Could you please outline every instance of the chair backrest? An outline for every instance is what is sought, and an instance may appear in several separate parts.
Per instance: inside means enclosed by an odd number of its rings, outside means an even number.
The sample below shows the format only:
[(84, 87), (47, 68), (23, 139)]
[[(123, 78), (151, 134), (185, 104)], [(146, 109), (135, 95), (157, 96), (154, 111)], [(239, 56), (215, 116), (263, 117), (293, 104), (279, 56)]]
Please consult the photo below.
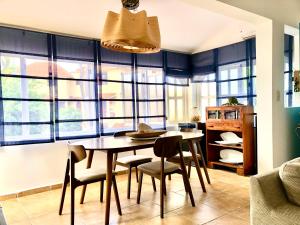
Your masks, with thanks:
[(181, 145), (182, 137), (181, 135), (176, 135), (178, 136), (163, 137), (159, 138), (155, 141), (154, 148), (154, 153), (157, 157), (170, 158), (178, 154), (181, 149)]
[(70, 153), (73, 154), (74, 162), (75, 163), (77, 163), (85, 159), (87, 155), (85, 150), (83, 146), (81, 145), (74, 145), (68, 144), (68, 148)]
[(125, 134), (129, 132), (134, 132), (134, 130), (126, 130), (124, 131), (119, 131), (114, 133), (114, 137), (119, 137), (127, 135)]

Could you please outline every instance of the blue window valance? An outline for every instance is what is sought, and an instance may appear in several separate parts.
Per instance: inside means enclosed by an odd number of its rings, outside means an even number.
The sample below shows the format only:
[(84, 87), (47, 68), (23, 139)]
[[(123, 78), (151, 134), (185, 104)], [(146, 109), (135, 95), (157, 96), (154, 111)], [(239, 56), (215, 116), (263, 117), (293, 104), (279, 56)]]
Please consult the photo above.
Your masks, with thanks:
[(76, 38), (61, 36), (57, 36), (56, 34), (55, 38), (56, 52), (56, 57), (61, 58), (66, 58), (82, 60), (90, 61), (94, 61), (94, 41), (85, 39)]
[(189, 78), (191, 77), (190, 62), (190, 55), (188, 54), (173, 52), (167, 51), (166, 54), (166, 76), (184, 78)]
[(1, 52), (20, 53), (24, 54), (41, 55), (46, 56), (49, 54), (48, 51), (47, 34), (38, 32), (28, 31), (18, 29), (3, 27), (1, 27), (0, 32), (0, 48)]
[(214, 73), (216, 69), (215, 61), (215, 50), (211, 50), (207, 51), (199, 53), (192, 55), (192, 72), (193, 76), (211, 74), (209, 73)]
[(131, 65), (133, 60), (133, 55), (129, 53), (125, 53), (113, 51), (105, 48), (101, 48), (100, 53), (101, 62), (105, 63), (120, 64), (127, 65)]
[(137, 66), (146, 67), (158, 67), (162, 68), (163, 66), (163, 52), (161, 51), (157, 53), (147, 54), (136, 54), (136, 60)]

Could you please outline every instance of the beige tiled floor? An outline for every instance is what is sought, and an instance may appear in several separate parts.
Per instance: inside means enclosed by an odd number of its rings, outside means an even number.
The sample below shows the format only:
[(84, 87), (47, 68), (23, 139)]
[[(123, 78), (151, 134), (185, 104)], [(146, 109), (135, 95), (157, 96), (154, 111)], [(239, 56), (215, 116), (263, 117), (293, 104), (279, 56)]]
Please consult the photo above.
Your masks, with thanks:
[[(127, 178), (125, 174), (117, 177), (118, 186), (123, 215), (119, 217), (113, 198), (111, 208), (111, 224), (128, 224), (139, 225), (174, 224), (178, 225), (183, 224), (230, 225), (242, 225), (249, 224), (249, 178), (239, 176), (233, 173), (219, 170), (209, 170), (212, 182), (211, 186), (206, 183), (207, 189), (207, 193), (202, 192), (195, 170), (193, 168), (192, 172), (191, 183), (196, 205), (196, 207), (192, 207), (188, 197), (185, 192), (180, 174), (173, 176), (171, 181), (167, 181), (167, 194), (165, 208), (165, 218), (160, 220), (159, 192), (153, 192), (150, 178), (145, 175), (144, 179), (140, 206), (136, 204), (136, 199), (137, 185), (133, 178), (132, 192), (132, 196), (130, 200), (126, 199)], [(58, 215), (58, 208), (60, 197), (60, 190), (50, 191), (1, 202), (7, 221), (9, 225), (69, 225), (69, 191), (67, 195), (62, 217)], [(93, 184), (88, 186), (85, 203), (82, 205), (78, 204), (81, 189), (76, 190), (76, 224), (81, 225), (89, 225), (104, 224), (104, 215), (105, 203), (99, 203), (99, 184)]]

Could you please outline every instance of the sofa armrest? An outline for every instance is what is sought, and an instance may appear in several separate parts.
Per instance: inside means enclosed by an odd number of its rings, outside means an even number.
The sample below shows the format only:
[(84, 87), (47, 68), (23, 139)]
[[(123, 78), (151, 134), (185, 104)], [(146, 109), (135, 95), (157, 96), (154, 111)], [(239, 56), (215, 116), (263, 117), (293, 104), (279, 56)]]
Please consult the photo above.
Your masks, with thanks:
[(250, 215), (251, 225), (280, 225), (284, 224), (289, 225), (300, 225), (300, 207), (294, 205), (289, 202), (287, 198), (282, 184), (279, 175), (278, 169), (266, 174), (254, 176), (250, 178)]
[(257, 175), (250, 178), (250, 197), (251, 203), (255, 205), (257, 204), (261, 204), (266, 205), (269, 209), (274, 208), (282, 204), (284, 204), (288, 201), (282, 184), (279, 176), (279, 172), (277, 168), (276, 170), (272, 171), (272, 172), (260, 175)]

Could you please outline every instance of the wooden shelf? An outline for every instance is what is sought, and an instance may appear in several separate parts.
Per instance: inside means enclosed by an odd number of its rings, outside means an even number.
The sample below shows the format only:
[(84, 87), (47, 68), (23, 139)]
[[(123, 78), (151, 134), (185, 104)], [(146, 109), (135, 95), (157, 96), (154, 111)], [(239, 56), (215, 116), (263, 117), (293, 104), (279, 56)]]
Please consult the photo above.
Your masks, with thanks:
[[(206, 107), (206, 150), (208, 165), (212, 168), (219, 166), (231, 168), (236, 170), (237, 174), (242, 175), (248, 175), (253, 174), (253, 171), (255, 171), (254, 152), (254, 140), (253, 117), (253, 106), (222, 106), (218, 107)], [(220, 157), (220, 151), (225, 148), (239, 150), (243, 155), (243, 164), (238, 164), (224, 163), (219, 161)], [(244, 140), (242, 145), (228, 145), (218, 144), (214, 141), (220, 140), (221, 133), (229, 131), (235, 133)], [(217, 119), (210, 119), (215, 112)]]
[(243, 167), (243, 165), (242, 164), (238, 164), (226, 163), (218, 161), (211, 161), (210, 164), (213, 165), (217, 165), (224, 166), (232, 168), (238, 168), (242, 169)]
[(223, 147), (232, 149), (236, 149), (243, 150), (243, 146), (231, 145), (224, 145), (220, 144), (208, 143), (208, 145), (213, 146), (219, 147)]

